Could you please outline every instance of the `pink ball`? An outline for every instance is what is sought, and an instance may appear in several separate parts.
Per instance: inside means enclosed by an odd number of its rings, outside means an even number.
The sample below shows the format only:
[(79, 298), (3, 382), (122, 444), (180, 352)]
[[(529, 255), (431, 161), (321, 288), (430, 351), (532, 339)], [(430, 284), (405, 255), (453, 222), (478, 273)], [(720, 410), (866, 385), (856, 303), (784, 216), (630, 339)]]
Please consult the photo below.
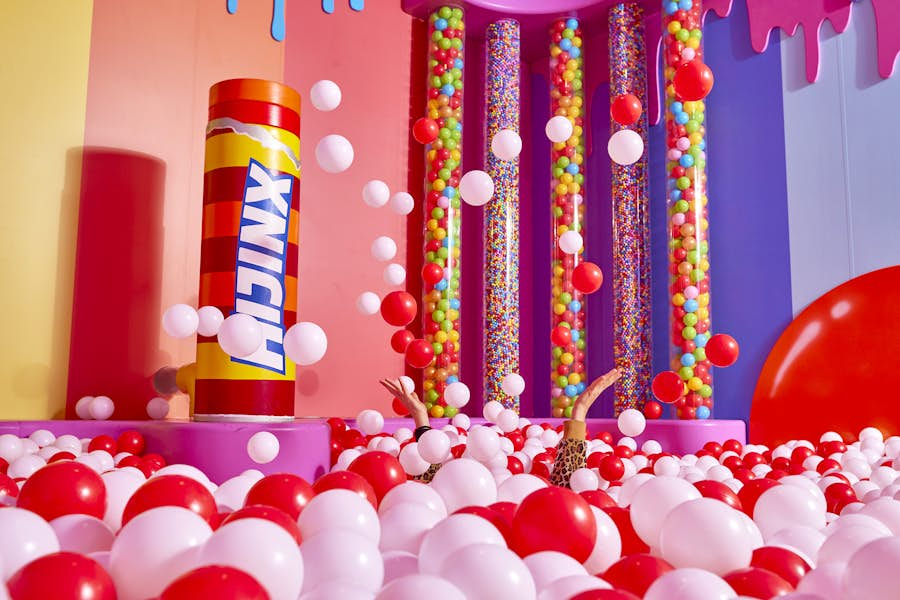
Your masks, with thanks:
[(374, 435), (381, 432), (384, 426), (384, 417), (380, 412), (371, 409), (367, 409), (360, 412), (356, 418), (356, 423), (361, 432), (366, 435)]
[(197, 334), (204, 336), (211, 337), (216, 335), (224, 320), (224, 316), (220, 310), (214, 306), (203, 306), (198, 311), (198, 319)]
[(677, 140), (676, 144), (676, 148), (682, 152), (687, 151), (690, 147), (690, 140), (686, 137), (682, 137)]
[(186, 338), (196, 333), (199, 322), (198, 313), (194, 308), (185, 304), (175, 304), (167, 309), (163, 315), (162, 324), (164, 331), (169, 335), (176, 338)]
[(673, 225), (680, 226), (684, 224), (686, 219), (684, 213), (677, 213), (673, 215), (671, 220)]
[(670, 161), (674, 161), (678, 160), (682, 156), (682, 152), (676, 148), (670, 148), (667, 153), (667, 159)]
[(248, 441), (247, 446), (247, 452), (249, 457), (255, 462), (259, 464), (265, 464), (274, 460), (279, 455), (280, 446), (278, 438), (270, 432), (265, 431), (261, 431), (252, 435)]
[(96, 420), (105, 420), (110, 418), (114, 412), (115, 408), (113, 401), (108, 396), (97, 396), (89, 403), (88, 411), (91, 417)]
[(695, 286), (687, 286), (683, 292), (684, 296), (688, 299), (696, 299), (699, 295), (699, 289)]

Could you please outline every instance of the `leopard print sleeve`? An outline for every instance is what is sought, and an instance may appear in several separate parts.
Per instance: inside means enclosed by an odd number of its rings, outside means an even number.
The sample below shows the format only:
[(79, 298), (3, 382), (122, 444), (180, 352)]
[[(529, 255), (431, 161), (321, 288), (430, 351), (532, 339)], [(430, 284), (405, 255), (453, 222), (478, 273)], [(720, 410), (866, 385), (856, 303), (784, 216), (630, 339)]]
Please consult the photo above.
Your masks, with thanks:
[(425, 472), (420, 475), (413, 477), (413, 480), (420, 481), (426, 483), (430, 483), (437, 471), (441, 468), (442, 464), (432, 464)]
[(584, 439), (564, 438), (559, 443), (557, 447), (557, 454), (550, 480), (551, 484), (563, 487), (569, 487), (569, 480), (571, 476), (577, 469), (582, 468), (586, 465), (587, 443)]

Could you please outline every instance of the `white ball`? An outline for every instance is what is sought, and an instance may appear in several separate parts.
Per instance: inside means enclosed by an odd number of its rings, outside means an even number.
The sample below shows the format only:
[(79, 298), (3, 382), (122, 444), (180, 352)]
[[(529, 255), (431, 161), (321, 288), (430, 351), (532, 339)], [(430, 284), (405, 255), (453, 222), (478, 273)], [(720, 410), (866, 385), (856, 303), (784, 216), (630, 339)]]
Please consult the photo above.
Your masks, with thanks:
[(325, 112), (331, 111), (337, 108), (340, 104), (342, 97), (342, 93), (340, 88), (335, 82), (328, 80), (320, 80), (313, 85), (310, 90), (310, 101), (317, 110)]
[(9, 464), (7, 472), (8, 476), (14, 479), (21, 478), (28, 478), (35, 472), (46, 464), (45, 460), (37, 454), (23, 454)]
[(444, 397), (445, 400), (448, 405), (457, 408), (462, 408), (470, 401), (470, 391), (467, 385), (462, 382), (457, 381), (452, 383), (445, 388)]
[(491, 200), (494, 192), (494, 183), (489, 174), (480, 170), (474, 170), (466, 173), (460, 179), (458, 191), (463, 201), (472, 206), (482, 206)]
[(361, 314), (369, 316), (379, 313), (381, 301), (377, 294), (368, 291), (363, 293), (357, 298), (356, 305), (357, 309)]
[(640, 134), (632, 130), (626, 129), (622, 129), (613, 134), (610, 138), (608, 144), (608, 151), (609, 155), (614, 162), (620, 165), (630, 165), (638, 161), (642, 156), (644, 152), (644, 144)]
[(491, 150), (496, 157), (501, 160), (512, 160), (519, 156), (522, 149), (522, 139), (516, 131), (509, 129), (502, 129), (491, 139)]
[(339, 173), (348, 169), (351, 165), (354, 159), (354, 150), (351, 144), (345, 137), (335, 134), (331, 134), (326, 136), (319, 141), (315, 149), (315, 154), (317, 162), (322, 169), (329, 173)]
[(88, 411), (93, 419), (98, 420), (105, 420), (110, 418), (114, 412), (115, 406), (112, 400), (106, 396), (97, 396), (89, 403)]
[(235, 313), (226, 318), (220, 327), (217, 337), (219, 345), (225, 353), (233, 357), (243, 358), (254, 354), (262, 345), (264, 340), (262, 329), (258, 321), (252, 316), (240, 313)]
[(403, 447), (400, 452), (398, 458), (401, 465), (406, 473), (413, 476), (417, 476), (423, 474), (432, 465), (420, 456), (418, 449), (418, 442), (413, 442)]
[(739, 512), (722, 502), (708, 498), (699, 498), (681, 504), (672, 509), (665, 518), (659, 536), (660, 552), (662, 557), (677, 568), (701, 568), (722, 576), (734, 570), (749, 566), (753, 550), (751, 541), (745, 530)]
[(191, 306), (184, 304), (175, 304), (167, 309), (163, 315), (162, 324), (164, 330), (169, 336), (177, 338), (185, 338), (195, 334), (197, 330), (199, 319), (197, 311)]
[(619, 415), (617, 421), (619, 430), (625, 435), (632, 437), (640, 435), (645, 430), (646, 424), (646, 420), (643, 414), (639, 411), (635, 409), (627, 409)]
[(566, 254), (577, 254), (582, 249), (584, 241), (582, 235), (576, 231), (570, 229), (561, 235), (558, 241), (559, 248)]
[(415, 390), (415, 383), (412, 378), (404, 375), (399, 377), (399, 380), (404, 390), (410, 392)]
[(496, 422), (496, 420), (499, 414), (503, 409), (502, 404), (496, 401), (489, 401), (483, 406), (483, 410), (482, 412), (483, 416), (488, 422), (492, 423)]
[(510, 409), (503, 409), (498, 415), (495, 422), (502, 432), (507, 433), (511, 432), (517, 429), (519, 417), (515, 411)]
[(76, 414), (80, 419), (87, 420), (91, 419), (91, 417), (88, 409), (89, 409), (90, 404), (94, 397), (92, 396), (84, 396), (77, 401), (75, 408)]
[(410, 214), (413, 210), (415, 206), (415, 202), (413, 196), (406, 192), (398, 192), (391, 196), (389, 202), (390, 209), (396, 214), (404, 216)]
[(159, 397), (155, 397), (149, 401), (146, 407), (146, 411), (149, 417), (154, 420), (159, 420), (164, 419), (167, 417), (170, 407), (169, 403), (166, 399)]
[(30, 434), (28, 438), (42, 448), (42, 447), (50, 445), (55, 441), (56, 437), (53, 433), (45, 429), (39, 429)]
[(418, 441), (418, 450), (420, 455), (423, 459), (431, 464), (436, 464), (443, 463), (450, 455), (450, 450), (451, 446), (449, 438), (443, 431), (432, 429), (423, 434)]
[(384, 417), (379, 411), (370, 409), (365, 409), (358, 414), (356, 418), (356, 423), (362, 433), (366, 435), (374, 435), (381, 432), (384, 426)]
[(217, 334), (224, 320), (224, 316), (218, 307), (212, 306), (203, 306), (198, 311), (198, 322), (197, 333), (202, 336), (211, 337)]
[(266, 431), (261, 431), (252, 435), (248, 441), (247, 446), (247, 452), (249, 457), (255, 462), (259, 464), (265, 464), (274, 460), (279, 455), (280, 446), (278, 438), (270, 432)]
[(510, 396), (517, 397), (523, 393), (525, 389), (525, 381), (523, 377), (517, 373), (510, 373), (504, 377), (504, 378), (501, 384), (502, 391)]
[(392, 263), (386, 266), (382, 276), (387, 285), (396, 286), (402, 285), (406, 279), (406, 269), (398, 263)]
[(458, 427), (465, 430), (468, 430), (471, 424), (470, 419), (465, 413), (459, 413), (451, 419), (451, 423), (454, 427)]
[(570, 486), (572, 490), (579, 493), (583, 491), (596, 490), (599, 488), (599, 477), (592, 469), (584, 468), (580, 468), (573, 472), (570, 478)]
[(368, 206), (375, 208), (379, 208), (385, 205), (390, 200), (390, 190), (388, 186), (384, 181), (378, 180), (371, 180), (365, 184), (362, 190), (362, 198), (364, 203)]
[(574, 127), (572, 122), (566, 116), (555, 116), (549, 119), (545, 127), (545, 131), (546, 135), (551, 142), (558, 143), (566, 142), (574, 133)]
[(371, 248), (371, 253), (373, 258), (378, 261), (384, 262), (392, 260), (397, 255), (397, 246), (395, 241), (389, 237), (385, 236), (380, 236), (373, 241)]
[(309, 322), (300, 322), (289, 328), (284, 337), (284, 350), (291, 360), (301, 366), (310, 366), (320, 361), (324, 356), (327, 350), (327, 336), (319, 325)]

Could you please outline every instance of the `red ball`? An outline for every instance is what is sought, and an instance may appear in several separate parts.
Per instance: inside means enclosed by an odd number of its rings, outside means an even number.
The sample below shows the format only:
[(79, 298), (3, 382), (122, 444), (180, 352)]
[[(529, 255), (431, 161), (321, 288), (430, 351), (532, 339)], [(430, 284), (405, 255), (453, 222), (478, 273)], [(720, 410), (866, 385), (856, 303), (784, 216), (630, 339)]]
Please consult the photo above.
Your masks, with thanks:
[(408, 346), (415, 338), (414, 334), (408, 330), (404, 329), (396, 332), (392, 335), (390, 343), (393, 350), (397, 353), (404, 354)]
[(734, 338), (726, 334), (715, 334), (709, 338), (705, 350), (707, 359), (714, 365), (718, 367), (727, 367), (733, 364), (737, 361), (739, 354), (739, 347)]
[(421, 339), (415, 339), (407, 346), (405, 355), (407, 364), (414, 368), (424, 368), (430, 365), (435, 356), (433, 346), (426, 341)]
[(511, 530), (515, 513), (518, 507), (518, 505), (512, 502), (504, 501), (500, 501), (488, 506), (502, 517), (510, 532)]
[(380, 311), (383, 318), (388, 324), (399, 327), (404, 327), (413, 321), (417, 313), (417, 304), (415, 298), (407, 292), (403, 291), (393, 291), (386, 295), (381, 302)]
[(245, 499), (244, 506), (261, 505), (276, 507), (288, 514), (292, 519), (296, 520), (304, 508), (315, 495), (313, 488), (309, 483), (299, 476), (289, 473), (278, 473), (263, 477), (252, 486)]
[(489, 507), (479, 506), (468, 506), (459, 509), (452, 514), (471, 514), (482, 518), (494, 525), (504, 538), (508, 546), (512, 544), (512, 536), (511, 525), (501, 514)]
[(551, 332), (551, 341), (554, 345), (563, 347), (569, 344), (572, 340), (571, 329), (561, 325), (554, 328)]
[(613, 507), (601, 508), (615, 523), (619, 531), (622, 542), (622, 555), (625, 556), (632, 554), (640, 554), (649, 552), (649, 546), (636, 534), (631, 521), (629, 508)]
[(88, 451), (91, 452), (98, 450), (102, 450), (107, 452), (113, 456), (117, 453), (117, 446), (116, 441), (111, 436), (105, 435), (101, 435), (92, 439), (88, 447)]
[(408, 416), (409, 412), (400, 400), (396, 398), (394, 398), (391, 405), (393, 410), (396, 415), (403, 417)]
[(640, 600), (639, 597), (627, 591), (622, 590), (604, 589), (597, 589), (582, 592), (568, 599), (571, 600)]
[[(617, 455), (607, 455), (601, 459), (598, 467), (600, 476), (608, 482), (617, 481), (624, 475), (625, 469), (623, 461)], [(624, 446), (617, 446), (617, 449)]]
[(613, 101), (611, 105), (610, 113), (614, 121), (621, 125), (627, 126), (636, 123), (642, 114), (642, 105), (639, 99), (633, 94), (628, 93), (617, 96)]
[(745, 513), (752, 518), (755, 505), (760, 496), (766, 491), (780, 484), (776, 481), (768, 478), (760, 478), (747, 481), (737, 494), (741, 502), (742, 508)]
[(828, 512), (839, 514), (847, 504), (859, 501), (853, 489), (848, 483), (841, 482), (837, 482), (829, 485), (825, 488), (824, 493), (826, 500)]
[(601, 269), (596, 264), (589, 262), (582, 262), (574, 268), (572, 275), (572, 282), (575, 288), (579, 291), (586, 294), (590, 294), (600, 289), (603, 281), (603, 275)]
[(518, 458), (514, 456), (507, 456), (507, 468), (513, 475), (520, 474), (524, 473), (524, 466)]
[(618, 506), (617, 504), (604, 490), (586, 490), (579, 493), (588, 503), (597, 508), (602, 509)]
[(679, 374), (673, 371), (663, 371), (656, 375), (653, 379), (651, 387), (653, 395), (660, 401), (666, 403), (673, 403), (685, 395), (685, 385)]
[(379, 503), (384, 496), (390, 489), (407, 481), (406, 474), (401, 464), (397, 458), (385, 452), (375, 451), (364, 453), (352, 461), (347, 470), (361, 476), (367, 480), (374, 490), (376, 499)]
[(428, 144), (436, 140), (441, 129), (435, 119), (423, 118), (418, 119), (414, 124), (413, 129), (413, 136), (416, 141), (422, 144)]
[(122, 526), (126, 525), (132, 518), (145, 511), (162, 506), (177, 506), (186, 508), (196, 513), (208, 522), (217, 512), (215, 499), (205, 486), (192, 478), (180, 475), (163, 475), (150, 479), (138, 488), (128, 501), (124, 509), (122, 519)]
[(715, 480), (700, 480), (693, 483), (703, 497), (719, 500), (738, 510), (742, 510), (742, 504), (740, 498), (733, 490), (723, 483)]
[(145, 448), (145, 442), (144, 438), (140, 432), (133, 430), (127, 430), (119, 435), (117, 442), (117, 447), (119, 452), (128, 452), (135, 455), (141, 454)]
[(160, 595), (159, 600), (195, 600), (199, 598), (210, 598), (252, 600), (269, 600), (270, 596), (264, 587), (252, 576), (233, 567), (216, 565), (200, 567), (185, 574), (173, 581)]
[(35, 559), (20, 569), (6, 582), (11, 600), (37, 600), (41, 599), (78, 600), (86, 599), (97, 600), (116, 600), (117, 596), (114, 584), (110, 576), (98, 562), (86, 556), (71, 552), (57, 552)]
[(674, 569), (667, 561), (648, 554), (640, 553), (625, 555), (618, 561), (609, 567), (601, 577), (616, 588), (628, 591), (640, 597), (644, 595), (649, 587), (662, 575)]
[(377, 502), (375, 491), (370, 483), (363, 477), (356, 473), (348, 471), (336, 471), (328, 474), (321, 477), (314, 482), (313, 487), (314, 492), (318, 494), (331, 489), (346, 489), (354, 492), (364, 499), (371, 503), (373, 507), (377, 508)]
[(523, 557), (540, 551), (553, 550), (567, 554), (580, 563), (585, 562), (590, 555), (596, 542), (597, 530), (596, 521), (587, 501), (576, 493), (566, 488), (552, 486), (532, 492), (520, 504), (513, 519), (512, 540), (510, 547)]
[(712, 89), (714, 84), (714, 77), (710, 68), (698, 58), (688, 62), (677, 69), (673, 81), (675, 91), (679, 99), (685, 101), (699, 101), (706, 97)]
[(421, 272), (423, 281), (429, 284), (433, 285), (439, 282), (444, 276), (444, 269), (439, 264), (430, 262), (424, 265)]
[(727, 573), (723, 578), (734, 590), (739, 595), (768, 599), (784, 595), (794, 591), (794, 586), (775, 573), (762, 568), (750, 567)]
[(643, 411), (644, 416), (648, 419), (659, 419), (662, 415), (663, 410), (661, 404), (655, 401), (649, 401), (644, 404)]
[(105, 485), (101, 477), (91, 468), (83, 464), (70, 461), (63, 461), (46, 465), (39, 469), (26, 480), (18, 495), (17, 506), (36, 513), (48, 521), (67, 514), (86, 514), (102, 520), (106, 509), (107, 498)]
[(795, 587), (811, 568), (805, 559), (785, 548), (772, 546), (763, 546), (753, 551), (751, 566), (768, 570), (780, 576), (791, 585)]
[(2, 500), (6, 497), (14, 499), (18, 496), (19, 492), (18, 486), (14, 480), (4, 473), (0, 473), (0, 505), (3, 504)]
[(291, 535), (298, 545), (303, 541), (301, 535), (297, 522), (281, 509), (272, 506), (256, 505), (246, 506), (232, 513), (221, 521), (220, 526), (223, 526), (231, 522), (248, 518), (256, 518), (270, 521), (282, 527), (287, 533)]

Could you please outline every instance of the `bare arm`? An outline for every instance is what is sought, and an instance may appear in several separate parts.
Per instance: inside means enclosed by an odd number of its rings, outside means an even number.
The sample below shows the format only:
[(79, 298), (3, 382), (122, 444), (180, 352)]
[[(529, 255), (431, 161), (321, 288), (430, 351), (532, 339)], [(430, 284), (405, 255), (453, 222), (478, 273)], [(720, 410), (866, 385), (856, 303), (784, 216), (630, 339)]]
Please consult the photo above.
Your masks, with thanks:
[(425, 406), (418, 397), (414, 390), (406, 390), (403, 382), (399, 379), (394, 380), (384, 379), (379, 383), (402, 403), (413, 419), (417, 428), (427, 426), (429, 426), (429, 418), (427, 410)]

